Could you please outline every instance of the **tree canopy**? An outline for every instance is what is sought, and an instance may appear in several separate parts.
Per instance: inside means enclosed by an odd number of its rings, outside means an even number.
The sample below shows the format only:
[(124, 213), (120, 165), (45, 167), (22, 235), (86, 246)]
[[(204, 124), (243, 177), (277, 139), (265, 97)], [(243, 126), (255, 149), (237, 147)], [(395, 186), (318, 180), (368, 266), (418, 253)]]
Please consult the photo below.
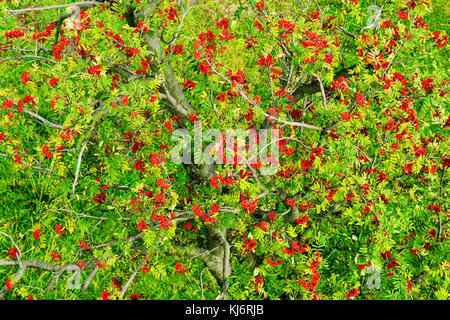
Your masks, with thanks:
[[(46, 0), (0, 0), (0, 291), (0, 299), (334, 299), (449, 299), (449, 153), (448, 10), (445, 0), (374, 1), (350, 0), (123, 0), (70, 2)], [(228, 132), (244, 133), (244, 140), (230, 136)], [(185, 153), (176, 159), (177, 148)], [(205, 133), (214, 133), (215, 141)]]

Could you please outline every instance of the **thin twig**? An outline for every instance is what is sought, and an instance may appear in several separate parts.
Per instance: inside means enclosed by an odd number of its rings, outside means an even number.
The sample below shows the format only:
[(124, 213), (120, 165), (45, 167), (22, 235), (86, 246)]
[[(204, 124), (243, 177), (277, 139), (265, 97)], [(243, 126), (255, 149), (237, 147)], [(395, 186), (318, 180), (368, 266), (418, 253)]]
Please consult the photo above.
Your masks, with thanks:
[[(304, 123), (292, 122), (290, 122), (278, 119), (274, 117), (263, 111), (262, 110), (263, 115), (264, 115), (269, 118), (277, 121), (280, 122), (294, 126), (309, 128), (309, 129), (322, 130), (322, 128)], [(214, 67), (209, 61), (206, 56), (204, 52), (202, 51), (205, 58), (205, 60), (214, 73), (218, 75), (223, 79), (229, 84), (232, 85), (232, 82), (226, 77), (215, 69)], [(251, 105), (255, 107), (259, 108), (256, 103), (256, 102), (249, 99), (245, 93), (237, 86), (235, 87), (244, 99)]]
[(206, 271), (207, 267), (204, 267), (200, 273), (200, 280), (201, 292), (202, 300), (204, 299), (203, 288), (203, 281), (202, 276), (205, 269)]
[(35, 59), (42, 60), (53, 63), (53, 64), (57, 64), (57, 62), (45, 57), (34, 55), (24, 55), (22, 56), (17, 56), (2, 58), (0, 58), (0, 61), (17, 60), (25, 59), (27, 58), (31, 58)]
[(48, 10), (55, 9), (71, 7), (78, 6), (93, 6), (101, 4), (103, 4), (103, 2), (95, 1), (85, 1), (83, 2), (78, 2), (67, 4), (56, 5), (43, 7), (29, 8), (14, 10), (8, 10), (8, 12), (12, 14), (11, 15), (5, 18), (5, 20), (12, 16), (26, 12), (32, 12)]
[(87, 145), (87, 141), (82, 147), (78, 157), (78, 161), (76, 170), (75, 174), (75, 178), (72, 187), (72, 196), (76, 195), (75, 194), (75, 190), (78, 179), (78, 177), (80, 169), (82, 157), (84, 151)]
[(320, 87), (321, 92), (322, 94), (324, 106), (325, 107), (327, 106), (327, 102), (326, 95), (324, 90), (324, 86), (323, 85), (322, 80), (317, 74), (313, 73), (311, 74), (318, 80)]
[(192, 9), (196, 2), (196, 0), (192, 0), (191, 4), (185, 11), (182, 7), (183, 14), (180, 19), (178, 27), (176, 32), (171, 41), (169, 45), (171, 48), (175, 43), (176, 41), (179, 36), (179, 32), (180, 32), (183, 25), (184, 20), (191, 9)]
[(122, 299), (126, 291), (133, 281), (136, 276), (138, 272), (145, 263), (146, 262), (145, 258), (135, 270), (128, 280), (124, 286), (121, 291), (121, 297)]
[(23, 112), (30, 115), (38, 120), (41, 124), (54, 128), (62, 130), (66, 130), (66, 127), (62, 126), (63, 125), (56, 124), (51, 122), (39, 115), (27, 109), (23, 108)]
[(18, 255), (17, 255), (19, 262), (22, 256), (22, 253), (20, 249), (17, 245), (13, 239), (10, 235), (0, 231), (0, 235), (1, 234), (9, 238), (13, 244), (16, 249), (18, 250)]
[[(27, 162), (23, 160), (21, 160), (21, 163), (33, 169), (39, 170), (41, 171), (45, 171), (51, 173), (55, 173), (54, 171), (48, 168), (37, 166), (32, 165)], [(4, 157), (13, 158), (13, 156), (11, 155), (0, 153), (0, 157)]]
[(86, 293), (87, 289), (89, 285), (92, 281), (99, 269), (100, 268), (96, 265), (95, 267), (89, 275), (88, 277), (83, 284), (82, 288), (82, 292), (85, 293)]

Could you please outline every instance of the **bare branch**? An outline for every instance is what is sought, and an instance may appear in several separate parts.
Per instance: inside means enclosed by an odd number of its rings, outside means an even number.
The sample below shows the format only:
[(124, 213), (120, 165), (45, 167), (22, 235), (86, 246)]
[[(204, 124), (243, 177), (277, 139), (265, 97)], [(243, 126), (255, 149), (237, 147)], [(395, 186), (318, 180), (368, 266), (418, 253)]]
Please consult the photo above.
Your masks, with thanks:
[[(69, 263), (62, 266), (52, 264), (34, 260), (25, 260), (19, 261), (9, 260), (7, 261), (0, 261), (0, 266), (19, 266), (19, 269), (17, 273), (13, 278), (15, 283), (17, 283), (23, 275), (26, 269), (29, 268), (52, 272), (56, 274), (51, 278), (51, 279), (47, 286), (47, 290), (49, 290), (60, 275), (64, 273), (71, 273), (80, 270), (80, 267), (75, 263)], [(98, 266), (96, 265), (97, 259), (90, 259), (82, 269), (83, 270), (88, 270), (93, 269)], [(5, 286), (0, 292), (0, 300), (3, 299), (7, 292), (7, 288)]]
[(339, 26), (336, 26), (336, 28), (345, 34), (355, 39), (358, 37), (354, 34), (350, 32)]
[(37, 119), (41, 124), (58, 129), (63, 130), (67, 129), (64, 126), (57, 124), (51, 122), (39, 115), (27, 109), (23, 108), (23, 112), (28, 114)]
[(177, 30), (171, 41), (169, 46), (172, 47), (175, 43), (176, 41), (179, 36), (179, 32), (180, 32), (183, 25), (184, 20), (189, 12), (194, 6), (196, 2), (196, 0), (192, 0), (191, 4), (185, 11), (182, 6), (183, 15), (181, 16)]
[(124, 295), (128, 288), (131, 284), (136, 276), (138, 272), (141, 268), (146, 262), (145, 258), (135, 270), (123, 287), (120, 295), (122, 299)]
[[(262, 110), (263, 115), (264, 115), (269, 118), (277, 121), (283, 123), (288, 124), (294, 126), (309, 128), (309, 129), (322, 130), (322, 128), (320, 127), (315, 126), (303, 123), (285, 121), (276, 118), (263, 111)], [(206, 57), (206, 56), (203, 51), (203, 54), (207, 63), (213, 72), (220, 76), (223, 79), (229, 84), (232, 85), (232, 82), (226, 77), (215, 69), (214, 67), (209, 61)], [(235, 87), (244, 99), (251, 105), (259, 108), (255, 101), (253, 101), (247, 97), (247, 95), (237, 86)]]
[[(27, 162), (23, 160), (22, 159), (21, 163), (33, 169), (39, 170), (41, 171), (45, 171), (50, 173), (54, 173), (54, 171), (48, 168), (37, 166), (32, 165)], [(13, 158), (13, 156), (11, 155), (0, 153), (0, 156), (3, 157)]]
[(203, 288), (203, 280), (202, 278), (204, 270), (208, 269), (206, 268), (208, 267), (204, 267), (200, 273), (200, 281), (201, 291), (202, 299), (204, 299)]
[(78, 179), (78, 177), (80, 169), (82, 157), (84, 151), (87, 145), (87, 141), (82, 147), (78, 157), (78, 161), (76, 170), (75, 174), (75, 178), (72, 187), (72, 196), (76, 195), (75, 194), (75, 190)]
[(11, 15), (5, 18), (5, 20), (12, 16), (23, 13), (28, 12), (34, 12), (48, 10), (63, 8), (72, 7), (78, 6), (86, 8), (88, 7), (92, 7), (96, 5), (103, 4), (103, 2), (95, 1), (84, 1), (82, 2), (78, 2), (67, 4), (56, 5), (43, 7), (29, 8), (14, 10), (8, 10), (8, 12), (12, 14)]
[[(71, 210), (65, 209), (49, 209), (44, 212), (57, 212), (62, 211), (72, 213), (78, 216), (82, 217), (95, 219), (100, 220), (107, 220), (110, 219), (106, 217), (102, 217), (96, 216), (88, 215), (76, 212)], [(121, 220), (127, 220), (125, 221), (132, 220), (129, 218), (118, 218)]]
[[(26, 268), (23, 264), (19, 264), (19, 268), (17, 273), (13, 276), (13, 282), (16, 283), (20, 281), (20, 280), (23, 276), (26, 270)], [(5, 284), (5, 286), (0, 291), (0, 300), (4, 300), (3, 299), (8, 291), (9, 291)]]
[(89, 285), (92, 281), (99, 269), (98, 266), (95, 266), (95, 267), (89, 275), (88, 277), (83, 284), (82, 288), (82, 292), (85, 293), (86, 293), (87, 289)]
[(313, 73), (312, 74), (317, 80), (319, 82), (320, 88), (322, 95), (324, 106), (325, 107), (327, 106), (327, 102), (326, 95), (324, 90), (324, 86), (323, 85), (322, 80), (317, 74)]
[(48, 62), (55, 64), (57, 64), (57, 62), (45, 57), (34, 55), (24, 55), (22, 56), (17, 56), (2, 58), (0, 58), (0, 61), (17, 60), (25, 59), (30, 58), (47, 61)]
[(18, 259), (20, 262), (21, 256), (22, 258), (22, 253), (20, 249), (17, 245), (13, 239), (10, 235), (0, 231), (0, 235), (1, 234), (9, 238), (10, 239), (14, 246), (18, 251)]

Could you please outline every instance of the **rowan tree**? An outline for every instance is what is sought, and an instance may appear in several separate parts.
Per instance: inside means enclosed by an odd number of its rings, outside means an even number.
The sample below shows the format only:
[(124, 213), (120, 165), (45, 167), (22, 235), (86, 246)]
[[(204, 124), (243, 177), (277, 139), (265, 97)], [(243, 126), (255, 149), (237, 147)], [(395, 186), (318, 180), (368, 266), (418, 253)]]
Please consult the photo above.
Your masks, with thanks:
[[(68, 3), (58, 1), (0, 0), (0, 108), (0, 285), (1, 299), (449, 299), (448, 184), (449, 176), (448, 25), (440, 23), (445, 1), (398, 0), (390, 1), (332, 0), (302, 1), (123, 0)], [(211, 153), (219, 163), (196, 158), (194, 142), (187, 162), (174, 162), (175, 132), (187, 132), (191, 142), (199, 129), (221, 131), (219, 145), (230, 144), (235, 152), (237, 143), (224, 133), (229, 129), (257, 132), (238, 154), (230, 159), (216, 148)], [(247, 158), (252, 144), (261, 140), (260, 129), (272, 132), (272, 146), (258, 149), (258, 159)], [(272, 153), (274, 143), (280, 154)]]

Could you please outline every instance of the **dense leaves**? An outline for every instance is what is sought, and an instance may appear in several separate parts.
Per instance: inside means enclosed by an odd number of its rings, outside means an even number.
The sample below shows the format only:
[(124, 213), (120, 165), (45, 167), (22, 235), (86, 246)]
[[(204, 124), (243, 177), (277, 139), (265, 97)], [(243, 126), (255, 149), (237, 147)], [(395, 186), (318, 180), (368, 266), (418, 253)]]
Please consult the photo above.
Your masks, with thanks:
[[(49, 0), (33, 1), (0, 1), (2, 23), (0, 29), (0, 243), (0, 297), (8, 299), (286, 299), (449, 299), (449, 139), (448, 26), (442, 12), (446, 1), (387, 1), (377, 7), (372, 1), (340, 0), (300, 1), (194, 1), (144, 0), (88, 1), (77, 8)], [(224, 164), (210, 164), (193, 156), (183, 165), (173, 160), (172, 151), (178, 142), (171, 136), (181, 128), (193, 136), (198, 129), (218, 129), (222, 134), (219, 145), (227, 143), (226, 129), (268, 129), (277, 133), (278, 157), (268, 147), (259, 161), (242, 161), (237, 154)], [(279, 164), (275, 172), (267, 173), (271, 163)], [(215, 152), (216, 159), (228, 159), (224, 153)]]

